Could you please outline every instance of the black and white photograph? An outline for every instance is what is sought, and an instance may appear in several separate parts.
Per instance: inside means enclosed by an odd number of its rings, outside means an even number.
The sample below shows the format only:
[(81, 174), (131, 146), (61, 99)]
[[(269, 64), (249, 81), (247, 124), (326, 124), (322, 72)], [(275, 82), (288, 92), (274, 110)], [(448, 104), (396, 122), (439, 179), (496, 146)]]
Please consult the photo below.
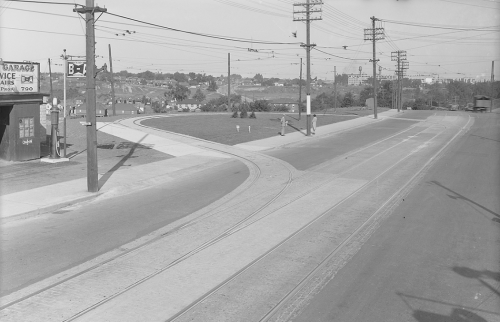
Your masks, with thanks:
[(0, 322), (500, 322), (500, 59), (500, 0), (0, 0)]

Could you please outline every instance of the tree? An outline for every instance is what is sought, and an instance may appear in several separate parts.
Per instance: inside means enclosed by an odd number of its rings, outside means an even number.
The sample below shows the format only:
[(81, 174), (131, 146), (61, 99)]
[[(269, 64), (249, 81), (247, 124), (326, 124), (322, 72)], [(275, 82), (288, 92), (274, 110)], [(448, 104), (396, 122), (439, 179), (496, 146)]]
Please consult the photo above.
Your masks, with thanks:
[(352, 92), (351, 93), (350, 91), (345, 94), (341, 104), (342, 107), (348, 107), (353, 106), (354, 102), (354, 98)]
[(373, 97), (373, 87), (371, 86), (365, 86), (361, 92), (360, 93), (360, 97), (359, 102), (361, 106), (365, 106), (365, 103), (368, 98)]
[(206, 96), (205, 95), (201, 90), (199, 87), (193, 95), (192, 98), (200, 102), (204, 100), (205, 100)]
[(216, 80), (212, 80), (209, 82), (209, 86), (208, 86), (207, 90), (213, 92), (217, 91), (218, 87), (215, 81)]
[(377, 95), (377, 106), (392, 108), (392, 95), (393, 91), (392, 86), (392, 82), (390, 81), (382, 81), (381, 88), (380, 86), (379, 91)]
[(255, 111), (263, 111), (267, 112), (272, 110), (272, 107), (267, 100), (257, 100), (250, 103), (250, 110)]
[(254, 82), (258, 83), (262, 83), (264, 80), (263, 76), (261, 76), (263, 75), (259, 73), (257, 74), (253, 77)]
[(177, 101), (181, 101), (187, 98), (190, 92), (189, 88), (185, 86), (178, 84), (174, 85), (176, 86), (169, 85), (169, 90), (164, 93), (165, 97), (173, 98)]
[(334, 105), (334, 96), (332, 92), (332, 94), (328, 94), (324, 92), (317, 96), (312, 100), (311, 101), (311, 110), (315, 111), (316, 110), (321, 110), (335, 106)]
[(155, 78), (155, 74), (149, 70), (141, 73), (139, 73), (137, 75), (137, 77), (142, 78), (148, 80), (154, 80)]
[(173, 79), (178, 82), (187, 82), (188, 80), (188, 76), (183, 73), (175, 72), (173, 75)]

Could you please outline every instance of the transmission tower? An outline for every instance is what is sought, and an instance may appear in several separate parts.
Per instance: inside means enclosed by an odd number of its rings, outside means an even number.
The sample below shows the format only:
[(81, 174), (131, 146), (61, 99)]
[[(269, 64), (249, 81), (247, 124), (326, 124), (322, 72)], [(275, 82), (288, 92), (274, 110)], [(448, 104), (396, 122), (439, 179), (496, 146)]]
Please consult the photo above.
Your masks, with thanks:
[(310, 22), (314, 20), (322, 20), (321, 13), (322, 12), (321, 5), (324, 3), (320, 0), (307, 0), (306, 2), (298, 3), (294, 3), (293, 21), (306, 21), (306, 44), (300, 46), (306, 47), (306, 63), (307, 67), (306, 98), (307, 132), (307, 136), (311, 136), (311, 103), (310, 94), (311, 90), (310, 85), (311, 81), (310, 64), (310, 55), (311, 47), (316, 45), (310, 43)]

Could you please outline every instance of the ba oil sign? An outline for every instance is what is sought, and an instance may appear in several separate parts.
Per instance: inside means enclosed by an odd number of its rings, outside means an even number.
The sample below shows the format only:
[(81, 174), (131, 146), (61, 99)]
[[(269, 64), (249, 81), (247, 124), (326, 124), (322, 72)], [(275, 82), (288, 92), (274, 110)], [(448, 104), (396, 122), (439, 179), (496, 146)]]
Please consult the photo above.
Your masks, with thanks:
[(68, 61), (67, 76), (68, 77), (86, 77), (86, 62), (84, 61)]
[(39, 63), (25, 62), (3, 62), (3, 65), (0, 65), (0, 93), (36, 93), (40, 92), (40, 84), (39, 80), (40, 76), (40, 67)]

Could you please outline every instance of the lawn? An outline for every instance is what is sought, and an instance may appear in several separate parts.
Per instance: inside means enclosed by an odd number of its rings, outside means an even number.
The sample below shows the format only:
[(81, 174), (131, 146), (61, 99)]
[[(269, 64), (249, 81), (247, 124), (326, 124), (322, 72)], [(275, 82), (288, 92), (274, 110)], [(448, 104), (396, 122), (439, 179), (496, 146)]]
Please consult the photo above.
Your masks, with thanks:
[[(280, 121), (281, 114), (277, 113), (256, 113), (256, 119), (244, 118), (232, 118), (230, 113), (222, 113), (218, 114), (212, 113), (177, 113), (168, 118), (159, 118), (142, 121), (142, 124), (160, 129), (191, 136), (211, 141), (229, 145), (233, 145), (266, 138), (278, 135), (281, 128)], [(317, 123), (318, 127), (329, 124), (340, 122), (373, 113), (373, 111), (366, 110), (346, 109), (339, 110), (337, 114), (333, 114), (332, 111), (317, 113), (318, 121)], [(306, 115), (302, 114), (300, 121), (297, 113), (287, 113), (286, 118), (288, 121), (287, 133), (301, 131), (305, 136), (306, 130)], [(380, 113), (384, 110), (379, 109)]]

